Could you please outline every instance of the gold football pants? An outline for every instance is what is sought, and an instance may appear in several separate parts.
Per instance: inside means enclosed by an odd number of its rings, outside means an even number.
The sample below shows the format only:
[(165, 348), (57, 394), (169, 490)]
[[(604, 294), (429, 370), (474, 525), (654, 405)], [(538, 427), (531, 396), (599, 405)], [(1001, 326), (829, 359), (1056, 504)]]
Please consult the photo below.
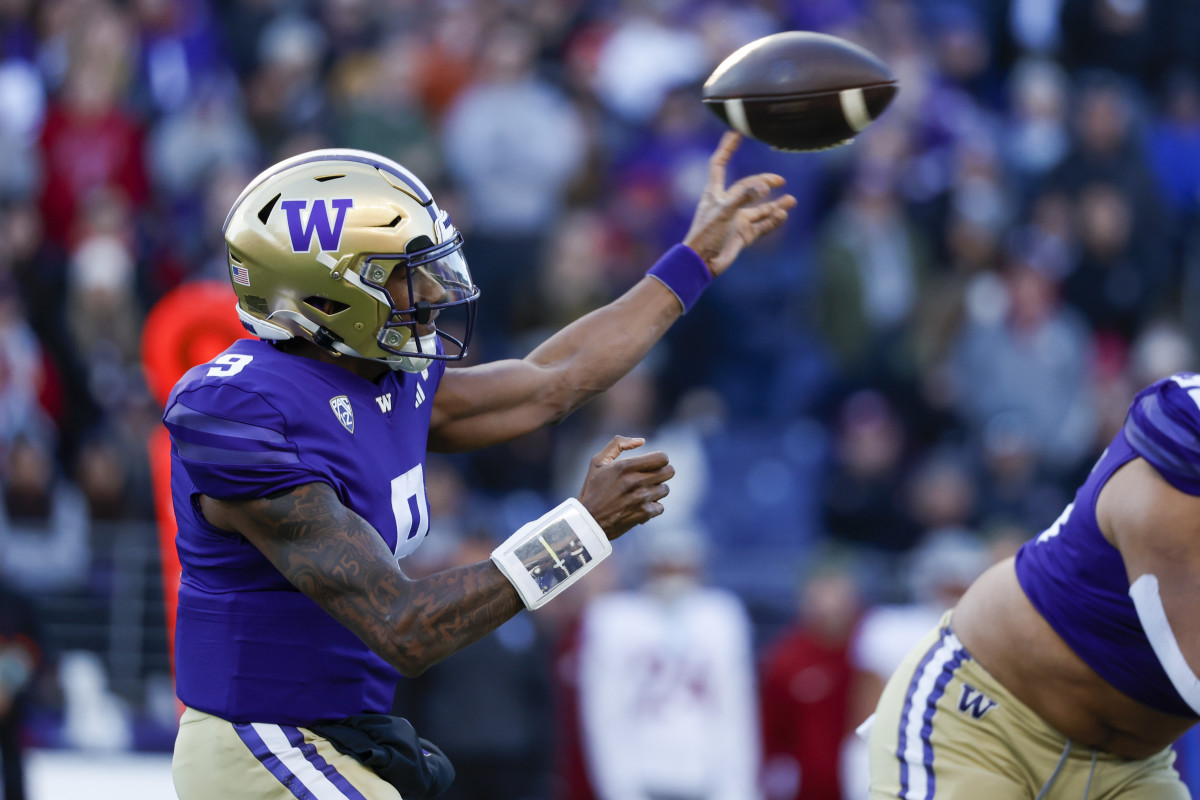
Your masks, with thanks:
[(294, 726), (252, 723), (238, 724), (189, 708), (183, 714), (175, 745), (172, 766), (174, 784), (180, 800), (295, 800), (299, 798), (316, 798), (320, 800), (401, 800), (397, 790), (355, 759), (340, 753), (326, 740), (306, 729)]
[(1145, 760), (1126, 760), (1069, 741), (1014, 697), (969, 655), (952, 631), (948, 612), (937, 629), (928, 634), (909, 654), (887, 684), (869, 729), (871, 800), (1152, 800), (1189, 800), (1189, 795), (1173, 766), (1175, 753), (1169, 748)]

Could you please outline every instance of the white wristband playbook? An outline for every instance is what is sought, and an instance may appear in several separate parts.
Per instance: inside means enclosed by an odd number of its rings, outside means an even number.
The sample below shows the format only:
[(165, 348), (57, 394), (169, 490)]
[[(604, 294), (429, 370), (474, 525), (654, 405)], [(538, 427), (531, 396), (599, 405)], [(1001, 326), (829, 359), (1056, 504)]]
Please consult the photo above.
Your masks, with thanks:
[(523, 526), (492, 552), (491, 559), (517, 590), (527, 608), (533, 610), (545, 604), (581, 578), (612, 552), (612, 546), (605, 533), (577, 499), (570, 498), (541, 517)]

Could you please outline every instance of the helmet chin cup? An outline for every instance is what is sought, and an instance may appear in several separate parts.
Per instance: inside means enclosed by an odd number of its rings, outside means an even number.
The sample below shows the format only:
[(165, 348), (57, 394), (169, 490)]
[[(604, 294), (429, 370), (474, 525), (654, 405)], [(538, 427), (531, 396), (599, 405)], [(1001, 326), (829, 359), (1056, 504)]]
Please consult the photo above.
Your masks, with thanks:
[[(413, 373), (423, 372), (432, 363), (432, 359), (416, 356), (404, 356), (399, 358), (389, 359), (385, 362), (393, 369)], [(435, 331), (419, 338), (420, 350), (415, 337), (410, 337), (401, 348), (402, 352), (416, 354), (420, 352), (436, 352), (438, 337)]]
[(246, 329), (261, 339), (268, 340), (284, 340), (293, 338), (293, 334), (288, 329), (267, 320), (259, 319), (249, 314), (237, 303), (235, 307), (239, 320)]

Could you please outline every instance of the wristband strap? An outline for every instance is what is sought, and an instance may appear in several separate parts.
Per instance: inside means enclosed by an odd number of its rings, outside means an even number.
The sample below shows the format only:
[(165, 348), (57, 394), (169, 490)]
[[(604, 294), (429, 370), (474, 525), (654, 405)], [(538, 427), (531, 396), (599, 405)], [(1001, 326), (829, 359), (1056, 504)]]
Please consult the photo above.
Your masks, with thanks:
[(536, 610), (581, 578), (611, 553), (611, 544), (604, 532), (578, 500), (570, 498), (540, 518), (523, 526), (492, 552), (491, 560), (517, 590), (527, 608)]
[(678, 243), (665, 253), (646, 273), (663, 283), (679, 300), (685, 313), (689, 311), (713, 278), (705, 262), (688, 246)]

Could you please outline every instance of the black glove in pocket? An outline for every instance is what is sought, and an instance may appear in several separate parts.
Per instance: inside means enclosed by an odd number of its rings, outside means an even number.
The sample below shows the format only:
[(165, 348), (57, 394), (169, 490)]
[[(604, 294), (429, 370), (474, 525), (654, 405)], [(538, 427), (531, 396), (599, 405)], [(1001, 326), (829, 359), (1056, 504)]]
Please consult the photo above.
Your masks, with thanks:
[(314, 733), (325, 738), (340, 752), (358, 760), (398, 790), (404, 800), (427, 800), (438, 796), (448, 789), (455, 777), (454, 766), (436, 745), (419, 737), (411, 724), (405, 718), (380, 714), (365, 714), (350, 717), (331, 723), (309, 726)]

